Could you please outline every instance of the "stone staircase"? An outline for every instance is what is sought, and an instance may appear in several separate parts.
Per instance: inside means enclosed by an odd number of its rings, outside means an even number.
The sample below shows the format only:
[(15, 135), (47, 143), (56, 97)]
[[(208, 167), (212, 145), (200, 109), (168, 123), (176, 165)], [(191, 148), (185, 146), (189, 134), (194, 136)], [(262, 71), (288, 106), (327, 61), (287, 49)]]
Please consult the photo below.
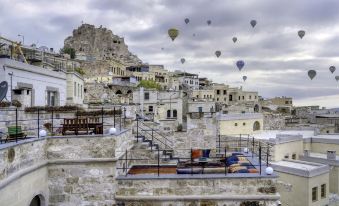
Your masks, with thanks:
[(143, 124), (142, 126), (139, 126), (139, 130), (135, 136), (135, 138), (134, 142), (138, 145), (140, 149), (150, 150), (154, 155), (157, 159), (159, 155), (159, 158), (160, 162), (166, 164), (177, 164), (179, 160), (179, 157), (175, 156), (174, 151), (171, 145), (171, 141), (166, 138), (165, 136), (160, 134), (157, 129), (151, 128)]

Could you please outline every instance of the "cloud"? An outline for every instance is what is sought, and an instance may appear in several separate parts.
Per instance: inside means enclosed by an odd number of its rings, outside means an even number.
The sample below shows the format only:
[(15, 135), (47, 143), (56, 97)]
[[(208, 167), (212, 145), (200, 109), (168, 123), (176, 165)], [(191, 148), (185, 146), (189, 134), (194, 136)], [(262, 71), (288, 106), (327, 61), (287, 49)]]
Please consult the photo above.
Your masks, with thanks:
[[(218, 82), (228, 83), (237, 86), (241, 86), (249, 90), (258, 90), (263, 97), (285, 96), (291, 96), (300, 102), (309, 101), (310, 103), (318, 97), (339, 95), (338, 83), (334, 80), (334, 76), (339, 74), (339, 69), (333, 75), (328, 70), (329, 66), (334, 65), (339, 68), (338, 47), (339, 23), (339, 0), (300, 0), (296, 1), (276, 0), (184, 0), (142, 0), (138, 1), (104, 0), (88, 0), (78, 1), (60, 0), (56, 1), (40, 0), (0, 0), (0, 8), (1, 16), (0, 20), (1, 34), (15, 40), (19, 40), (18, 34), (24, 34), (26, 44), (36, 43), (57, 49), (63, 47), (63, 41), (76, 28), (83, 22), (106, 27), (112, 30), (114, 34), (123, 36), (131, 51), (136, 54), (145, 62), (152, 64), (163, 64), (170, 70), (180, 69), (196, 73)], [(167, 37), (167, 30), (173, 27), (178, 28), (180, 33), (177, 39), (173, 42)], [(244, 60), (246, 65), (240, 73), (235, 66), (235, 62), (240, 59)], [(308, 69), (315, 69), (317, 73), (316, 79), (310, 80), (307, 76)], [(305, 36), (302, 40), (296, 35), (300, 29), (307, 31)], [(250, 25), (250, 19), (256, 19), (258, 23), (254, 29)], [(214, 53), (217, 49), (222, 52), (221, 58), (216, 58)], [(187, 58), (184, 66), (179, 62), (182, 57)], [(239, 39), (236, 43), (231, 42), (234, 35)], [(190, 23), (185, 25), (184, 18), (190, 18)], [(241, 81), (245, 74), (248, 78), (246, 82)], [(206, 20), (211, 20), (212, 24), (208, 26)], [(335, 101), (332, 97), (327, 101)]]

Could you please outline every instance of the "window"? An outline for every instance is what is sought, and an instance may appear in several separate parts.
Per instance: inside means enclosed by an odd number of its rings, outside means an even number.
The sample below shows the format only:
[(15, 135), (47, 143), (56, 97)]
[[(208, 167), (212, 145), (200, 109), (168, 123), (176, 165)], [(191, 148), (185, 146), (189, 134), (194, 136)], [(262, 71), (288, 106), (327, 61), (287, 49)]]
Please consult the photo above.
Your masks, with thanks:
[(260, 130), (260, 123), (257, 121), (255, 121), (253, 125), (253, 131), (255, 131)]
[(203, 112), (203, 108), (202, 107), (198, 107), (198, 112), (201, 113)]
[(243, 126), (247, 125), (245, 124), (247, 123), (243, 122)]
[(173, 117), (176, 118), (177, 118), (177, 110), (173, 110)]
[(217, 90), (217, 95), (219, 95), (220, 94), (220, 90)]
[(286, 159), (290, 158), (289, 157), (289, 155), (287, 154), (283, 157)]
[(317, 198), (318, 194), (317, 196), (318, 190), (318, 188), (317, 187), (313, 187), (312, 190), (312, 201), (314, 202), (318, 200)]
[(149, 106), (149, 112), (153, 112), (153, 106)]
[(241, 98), (239, 95), (238, 99), (240, 100)]
[(217, 101), (219, 101), (219, 98), (217, 98)]
[(83, 98), (83, 86), (81, 84), (81, 98)]
[(145, 93), (144, 94), (144, 100), (149, 100), (149, 93), (147, 92)]
[(196, 98), (199, 98), (199, 95), (196, 95)]
[(253, 96), (249, 95), (249, 99), (252, 99), (252, 97)]
[(57, 104), (56, 105), (57, 92), (51, 91), (47, 91), (47, 105), (50, 106), (56, 106)]
[(235, 126), (238, 126), (238, 123), (235, 123)]
[(257, 99), (257, 96), (255, 96), (255, 99)]
[(223, 90), (223, 94), (226, 95), (227, 93), (227, 91), (225, 90)]
[(326, 198), (326, 184), (322, 184), (321, 187), (321, 198)]
[(285, 104), (288, 104), (289, 102), (290, 101), (285, 101)]
[(229, 101), (232, 101), (233, 96), (231, 95), (229, 95)]
[(292, 154), (292, 159), (296, 160), (294, 159), (296, 159), (296, 154)]
[(245, 99), (243, 95), (242, 97), (243, 101)]
[(167, 118), (170, 118), (171, 116), (171, 111), (169, 110), (167, 110)]
[(225, 96), (224, 101), (226, 101), (226, 97)]

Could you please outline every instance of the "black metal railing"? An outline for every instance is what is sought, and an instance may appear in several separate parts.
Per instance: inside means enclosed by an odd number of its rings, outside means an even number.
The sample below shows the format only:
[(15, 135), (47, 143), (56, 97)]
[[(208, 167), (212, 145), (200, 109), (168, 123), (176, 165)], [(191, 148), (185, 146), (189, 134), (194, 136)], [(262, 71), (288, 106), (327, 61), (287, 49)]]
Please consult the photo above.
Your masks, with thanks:
[[(151, 174), (156, 176), (160, 176), (164, 174), (187, 174), (191, 175), (214, 174), (222, 174), (226, 176), (231, 173), (233, 174), (238, 172), (232, 172), (232, 166), (227, 164), (226, 157), (232, 156), (234, 152), (243, 157), (245, 157), (249, 162), (249, 166), (253, 166), (254, 172), (251, 172), (251, 174), (255, 173), (259, 176), (264, 175), (263, 169), (269, 165), (263, 161), (267, 156), (260, 145), (256, 151), (239, 152), (246, 147), (224, 147), (221, 151), (220, 148), (212, 149), (200, 149), (201, 151), (209, 150), (208, 160), (203, 158), (196, 159), (195, 154), (194, 154), (198, 149), (179, 149), (171, 150), (171, 152), (175, 152), (177, 155), (174, 160), (178, 163), (168, 162), (168, 158), (162, 150), (158, 148), (153, 151), (153, 155), (148, 153), (150, 151), (146, 149), (140, 149), (126, 150), (122, 156), (118, 159), (120, 163), (118, 163), (117, 170), (120, 171), (120, 175), (124, 175)], [(176, 172), (172, 172), (175, 168)], [(148, 155), (142, 155), (147, 153)], [(209, 165), (212, 163), (213, 166)]]
[(0, 108), (0, 117), (3, 116), (0, 120), (0, 144), (12, 141), (18, 142), (19, 141), (28, 138), (41, 138), (40, 130), (44, 130), (47, 132), (46, 136), (73, 135), (81, 135), (104, 134), (104, 131), (112, 127), (116, 128), (118, 130), (122, 130), (126, 125), (126, 109), (121, 106), (113, 106), (109, 109), (105, 108), (91, 109), (78, 109), (71, 111), (60, 111), (60, 109), (51, 107), (37, 107), (32, 110), (26, 110), (18, 108)]

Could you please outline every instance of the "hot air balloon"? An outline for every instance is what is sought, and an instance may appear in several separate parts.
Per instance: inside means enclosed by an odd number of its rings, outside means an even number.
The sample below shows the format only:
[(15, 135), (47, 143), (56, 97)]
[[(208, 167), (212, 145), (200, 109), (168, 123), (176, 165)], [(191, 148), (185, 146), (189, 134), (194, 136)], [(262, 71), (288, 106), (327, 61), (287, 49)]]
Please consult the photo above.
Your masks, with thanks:
[(164, 50), (163, 46), (161, 49), (162, 50)]
[(316, 75), (316, 71), (314, 70), (309, 70), (308, 73), (309, 78), (312, 80)]
[(221, 51), (215, 51), (215, 54), (218, 58), (221, 54)]
[(253, 28), (256, 26), (257, 22), (256, 20), (251, 20), (250, 23)]
[(331, 73), (335, 73), (333, 72), (337, 69), (336, 68), (335, 66), (330, 66), (329, 69)]
[(235, 44), (237, 40), (237, 37), (233, 37), (232, 39)]
[(211, 20), (207, 20), (207, 24), (210, 25), (211, 24)]
[(298, 36), (302, 39), (305, 35), (305, 31), (303, 30), (299, 30), (298, 32)]
[(339, 76), (335, 76), (336, 81), (339, 81)]
[(168, 30), (168, 34), (172, 40), (173, 42), (177, 36), (178, 36), (179, 32), (177, 29), (173, 28), (172, 28)]
[(186, 19), (184, 20), (186, 24), (188, 24), (190, 20), (188, 18), (184, 18)]
[(236, 62), (236, 66), (238, 67), (239, 71), (241, 71), (245, 64), (244, 61), (240, 60)]
[(181, 58), (181, 60), (180, 60), (183, 65), (185, 62), (185, 58)]
[(195, 35), (197, 34), (193, 33), (193, 37), (197, 36)]
[(247, 80), (247, 76), (243, 76), (243, 81), (246, 81)]

